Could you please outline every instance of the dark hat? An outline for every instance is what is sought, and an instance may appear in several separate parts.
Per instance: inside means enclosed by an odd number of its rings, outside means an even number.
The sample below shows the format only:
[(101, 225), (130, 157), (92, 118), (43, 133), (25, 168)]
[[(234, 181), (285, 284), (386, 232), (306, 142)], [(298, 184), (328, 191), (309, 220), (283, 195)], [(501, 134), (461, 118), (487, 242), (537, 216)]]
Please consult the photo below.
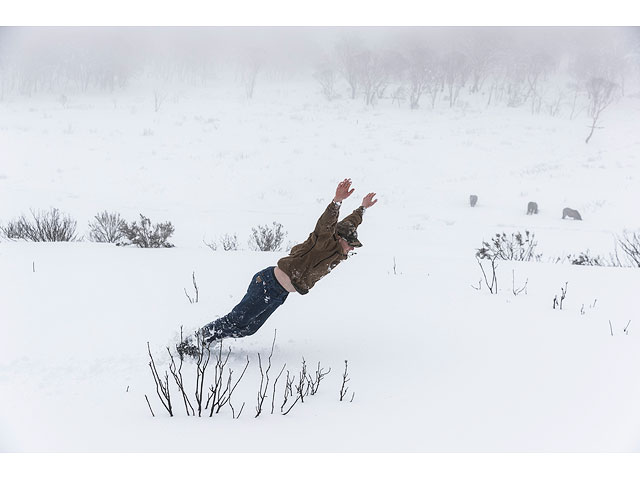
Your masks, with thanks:
[(362, 243), (358, 240), (357, 235), (356, 226), (348, 221), (342, 221), (337, 223), (336, 230), (337, 234), (345, 240), (350, 246), (357, 247), (362, 247)]

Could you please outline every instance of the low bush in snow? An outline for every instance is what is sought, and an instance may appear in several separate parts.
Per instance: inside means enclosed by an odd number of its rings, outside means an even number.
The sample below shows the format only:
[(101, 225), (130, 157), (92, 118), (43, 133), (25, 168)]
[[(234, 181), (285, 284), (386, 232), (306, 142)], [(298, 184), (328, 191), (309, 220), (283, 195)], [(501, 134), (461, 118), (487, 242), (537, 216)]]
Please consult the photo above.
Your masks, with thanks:
[(220, 243), (220, 245), (224, 251), (235, 251), (239, 250), (239, 245), (237, 235), (223, 234), (219, 240), (219, 244), (215, 241), (207, 242), (203, 242), (214, 251), (218, 251), (218, 247)]
[(483, 241), (481, 246), (477, 251), (476, 256), (480, 259), (493, 259), (523, 261), (539, 261), (542, 255), (534, 253), (538, 243), (535, 240), (535, 234), (525, 231), (525, 236), (518, 232), (509, 236), (505, 233), (495, 235), (489, 242)]
[(16, 220), (11, 221), (5, 226), (1, 228), (3, 236), (9, 239), (22, 239), (37, 242), (57, 242), (74, 241), (78, 240), (76, 233), (77, 222), (67, 215), (61, 213), (57, 208), (52, 208), (48, 211), (37, 211), (31, 210), (31, 220), (23, 215)]
[(124, 236), (123, 228), (127, 223), (122, 219), (118, 213), (111, 213), (104, 211), (94, 216), (94, 221), (89, 223), (89, 239), (94, 242), (111, 243), (118, 243)]
[(274, 221), (272, 226), (266, 225), (260, 225), (252, 229), (252, 234), (249, 241), (249, 245), (252, 250), (263, 251), (277, 251), (281, 249), (283, 243), (287, 233), (283, 229), (283, 225)]
[(130, 224), (125, 222), (121, 230), (127, 240), (124, 244), (131, 244), (136, 245), (142, 248), (169, 248), (175, 246), (168, 242), (168, 238), (174, 233), (174, 228), (171, 222), (160, 223), (152, 226), (150, 219), (140, 213), (140, 225), (135, 221)]
[(234, 250), (239, 250), (239, 245), (237, 235), (224, 234), (220, 239), (220, 242), (223, 250), (228, 251)]
[(572, 265), (598, 266), (606, 266), (607, 262), (601, 256), (597, 255), (592, 255), (588, 250), (575, 255), (568, 255), (567, 258)]

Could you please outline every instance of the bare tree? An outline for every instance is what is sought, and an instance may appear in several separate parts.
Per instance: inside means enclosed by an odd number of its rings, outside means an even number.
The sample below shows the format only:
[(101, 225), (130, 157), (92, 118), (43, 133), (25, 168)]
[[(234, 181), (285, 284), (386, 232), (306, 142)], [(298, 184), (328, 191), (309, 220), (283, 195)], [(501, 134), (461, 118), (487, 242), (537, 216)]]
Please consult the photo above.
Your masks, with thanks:
[(244, 86), (246, 95), (248, 99), (252, 99), (258, 74), (261, 70), (262, 66), (262, 52), (258, 49), (253, 48), (247, 51), (245, 55), (244, 60), (241, 66), (241, 81)]
[(464, 51), (468, 61), (470, 81), (470, 93), (477, 93), (481, 91), (486, 80), (495, 64), (497, 51), (497, 39), (493, 37), (493, 33), (486, 33), (482, 31), (475, 31), (465, 43)]
[(387, 81), (387, 73), (384, 68), (382, 61), (379, 55), (369, 50), (366, 50), (358, 55), (357, 59), (359, 83), (362, 87), (366, 105), (370, 105), (374, 103), (378, 89)]
[(460, 52), (454, 51), (444, 56), (442, 64), (443, 68), (444, 78), (443, 86), (445, 84), (449, 95), (449, 106), (452, 108), (455, 104), (458, 98), (460, 90), (464, 87), (468, 76), (468, 66), (466, 56)]
[(330, 101), (336, 98), (335, 87), (337, 76), (335, 68), (330, 63), (325, 63), (318, 66), (313, 75), (314, 79), (320, 84), (322, 92), (325, 98)]
[(359, 37), (351, 36), (345, 36), (339, 40), (335, 48), (335, 52), (338, 66), (340, 72), (350, 86), (351, 92), (351, 98), (355, 99), (361, 77), (360, 73), (360, 69), (361, 54), (364, 50), (362, 43)]
[(539, 113), (542, 104), (543, 94), (542, 80), (544, 80), (546, 76), (554, 67), (553, 59), (548, 55), (544, 53), (538, 53), (529, 57), (526, 63), (527, 67), (526, 74), (526, 84), (527, 92), (524, 99), (531, 99), (531, 113)]
[(430, 50), (420, 47), (413, 47), (408, 54), (408, 71), (410, 108), (415, 109), (419, 108), (419, 102), (422, 95), (427, 92), (433, 93), (438, 91), (439, 75), (439, 65), (435, 56)]
[(167, 94), (156, 90), (155, 92), (154, 90), (154, 110), (156, 113), (158, 112), (165, 101), (167, 97)]
[(586, 84), (586, 89), (589, 96), (589, 115), (592, 119), (592, 123), (590, 128), (590, 132), (584, 143), (588, 143), (592, 136), (596, 128), (602, 112), (614, 101), (617, 88), (617, 85), (607, 79), (599, 77), (592, 77)]

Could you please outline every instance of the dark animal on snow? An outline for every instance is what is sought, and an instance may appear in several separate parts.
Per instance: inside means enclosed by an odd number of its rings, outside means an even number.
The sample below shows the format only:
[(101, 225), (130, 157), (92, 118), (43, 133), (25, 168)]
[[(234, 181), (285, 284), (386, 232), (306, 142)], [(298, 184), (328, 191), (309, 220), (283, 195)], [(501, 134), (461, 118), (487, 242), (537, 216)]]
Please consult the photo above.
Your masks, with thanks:
[(563, 209), (562, 215), (562, 219), (564, 219), (568, 217), (575, 220), (582, 220), (580, 213), (576, 210), (567, 207)]

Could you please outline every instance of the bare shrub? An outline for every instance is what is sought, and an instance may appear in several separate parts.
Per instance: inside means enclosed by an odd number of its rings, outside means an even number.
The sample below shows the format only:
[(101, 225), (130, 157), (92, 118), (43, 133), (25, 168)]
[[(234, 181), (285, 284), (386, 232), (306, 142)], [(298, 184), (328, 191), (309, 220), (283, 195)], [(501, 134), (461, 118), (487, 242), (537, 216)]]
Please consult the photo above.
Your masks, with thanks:
[(31, 210), (32, 220), (22, 215), (16, 220), (10, 221), (6, 226), (1, 228), (2, 234), (9, 239), (22, 239), (37, 242), (55, 242), (74, 241), (78, 240), (76, 233), (77, 222), (67, 215), (61, 213), (57, 208), (53, 208), (48, 211), (37, 211)]
[(509, 237), (504, 233), (495, 235), (490, 242), (483, 241), (481, 248), (477, 249), (476, 256), (481, 259), (495, 259), (519, 261), (539, 261), (542, 255), (534, 253), (537, 245), (537, 241), (535, 241), (535, 234), (525, 231), (524, 237), (519, 231)]
[[(616, 238), (617, 244), (625, 255), (628, 261), (628, 264), (634, 267), (640, 267), (640, 232), (631, 232), (625, 231), (622, 236)], [(618, 264), (622, 264), (618, 259)], [(616, 251), (616, 253), (616, 259), (618, 256)]]
[(89, 222), (89, 240), (94, 242), (109, 243), (117, 243), (125, 236), (121, 229), (125, 226), (125, 222), (118, 213), (111, 213), (104, 211), (94, 216), (95, 222)]
[(202, 242), (212, 250), (217, 251), (220, 245), (224, 251), (235, 251), (239, 250), (239, 244), (238, 239), (236, 234), (224, 234), (219, 238), (219, 242), (214, 240), (210, 242), (204, 240)]
[(571, 254), (567, 256), (568, 261), (573, 265), (598, 266), (606, 266), (607, 264), (605, 260), (601, 256), (595, 255), (590, 254), (589, 250), (584, 251), (576, 255)]
[(125, 223), (122, 227), (122, 232), (130, 243), (142, 248), (172, 248), (174, 245), (168, 242), (168, 238), (174, 233), (174, 228), (171, 222), (160, 223), (152, 226), (150, 219), (140, 213), (140, 226), (135, 221), (130, 224)]
[(329, 101), (330, 101), (336, 98), (335, 86), (337, 78), (337, 74), (334, 68), (328, 64), (324, 64), (319, 66), (313, 75), (314, 79), (320, 84), (324, 97)]
[(252, 229), (252, 234), (249, 241), (249, 245), (252, 250), (261, 251), (276, 251), (280, 250), (287, 233), (283, 229), (283, 225), (273, 221), (272, 226), (266, 225), (260, 225)]
[(239, 245), (236, 233), (232, 235), (228, 234), (224, 234), (220, 239), (221, 247), (222, 245), (223, 250), (228, 251), (234, 251), (239, 250)]

